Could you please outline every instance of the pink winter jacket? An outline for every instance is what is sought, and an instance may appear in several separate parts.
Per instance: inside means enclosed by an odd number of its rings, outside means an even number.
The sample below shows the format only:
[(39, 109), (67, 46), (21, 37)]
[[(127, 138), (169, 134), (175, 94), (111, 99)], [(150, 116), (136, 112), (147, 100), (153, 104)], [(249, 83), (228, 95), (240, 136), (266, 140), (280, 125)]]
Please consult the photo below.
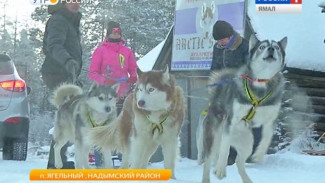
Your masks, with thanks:
[(110, 78), (116, 81), (120, 84), (117, 94), (119, 98), (122, 97), (129, 91), (130, 87), (127, 81), (129, 77), (136, 77), (137, 66), (135, 58), (133, 53), (131, 49), (125, 46), (125, 42), (122, 40), (121, 42), (115, 43), (104, 41), (101, 46), (98, 47), (93, 53), (88, 75), (90, 79), (95, 81), (99, 84), (104, 85), (106, 78), (104, 77)]

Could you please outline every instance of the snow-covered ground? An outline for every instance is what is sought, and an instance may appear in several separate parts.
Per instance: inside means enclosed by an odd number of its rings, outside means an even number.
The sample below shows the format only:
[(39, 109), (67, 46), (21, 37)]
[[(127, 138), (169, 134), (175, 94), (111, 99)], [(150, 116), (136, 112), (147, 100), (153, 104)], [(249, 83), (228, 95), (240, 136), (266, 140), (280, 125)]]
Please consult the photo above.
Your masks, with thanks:
[[(324, 183), (325, 181), (324, 177), (325, 173), (325, 160), (324, 156), (313, 156), (293, 153), (286, 151), (271, 155), (267, 155), (264, 162), (260, 164), (247, 164), (246, 167), (248, 174), (255, 183)], [(24, 183), (29, 182), (29, 172), (33, 169), (42, 169), (46, 168), (47, 159), (31, 155), (29, 155), (26, 161), (8, 161), (0, 160), (0, 183)], [(183, 157), (178, 163), (176, 169), (176, 174), (177, 180), (172, 180), (166, 181), (172, 183), (199, 183), (201, 180), (203, 166), (197, 165), (196, 160), (190, 160)], [(211, 183), (241, 183), (241, 180), (237, 171), (237, 169), (235, 165), (227, 167), (227, 177), (221, 181), (219, 180), (211, 174)], [(152, 163), (149, 168), (163, 168), (163, 163)], [(77, 180), (72, 182), (78, 182)]]

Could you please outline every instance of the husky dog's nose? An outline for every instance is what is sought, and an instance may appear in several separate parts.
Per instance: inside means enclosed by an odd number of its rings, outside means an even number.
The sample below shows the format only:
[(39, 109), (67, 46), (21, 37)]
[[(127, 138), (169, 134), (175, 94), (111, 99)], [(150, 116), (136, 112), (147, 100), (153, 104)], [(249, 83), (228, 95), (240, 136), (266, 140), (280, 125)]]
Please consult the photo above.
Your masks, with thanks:
[(273, 55), (274, 51), (274, 48), (272, 47), (269, 47), (268, 50), (268, 52), (271, 54), (269, 55)]
[(106, 112), (110, 112), (111, 111), (111, 107), (107, 106), (106, 105), (105, 110)]
[(140, 100), (139, 102), (138, 100), (138, 106), (143, 107), (145, 105), (145, 101), (144, 100)]

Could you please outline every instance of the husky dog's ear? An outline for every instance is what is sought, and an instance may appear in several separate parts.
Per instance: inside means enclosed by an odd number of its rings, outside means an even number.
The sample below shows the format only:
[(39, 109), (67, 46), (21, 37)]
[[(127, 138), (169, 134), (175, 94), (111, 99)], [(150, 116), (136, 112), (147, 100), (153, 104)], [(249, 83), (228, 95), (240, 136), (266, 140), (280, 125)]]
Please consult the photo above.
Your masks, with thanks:
[(211, 9), (214, 14), (215, 11), (215, 4), (213, 0), (211, 3)]
[(204, 22), (204, 19), (205, 15), (204, 17), (207, 8), (206, 5), (206, 3), (203, 3), (203, 5), (201, 11), (200, 26), (201, 28), (205, 28), (203, 27), (205, 26), (203, 22)]
[(255, 46), (259, 41), (256, 36), (257, 35), (253, 34), (250, 36), (249, 43), (249, 51), (255, 47)]
[(286, 49), (287, 43), (287, 37), (285, 37), (278, 42), (281, 46), (283, 49), (284, 51)]
[(143, 73), (138, 67), (137, 70), (137, 75), (140, 77)]
[(206, 3), (203, 3), (201, 15), (203, 15), (200, 17), (204, 17), (205, 12), (207, 7), (206, 8)]
[(167, 84), (169, 83), (170, 76), (169, 75), (169, 69), (168, 64), (167, 64), (164, 69), (163, 71), (163, 75), (162, 79), (163, 77), (163, 82)]
[(115, 93), (117, 93), (119, 86), (119, 84), (115, 84), (110, 87), (115, 91), (117, 92)]
[(97, 82), (93, 82), (89, 90), (88, 89), (88, 94), (89, 96), (91, 92), (98, 88), (98, 86), (99, 86)]

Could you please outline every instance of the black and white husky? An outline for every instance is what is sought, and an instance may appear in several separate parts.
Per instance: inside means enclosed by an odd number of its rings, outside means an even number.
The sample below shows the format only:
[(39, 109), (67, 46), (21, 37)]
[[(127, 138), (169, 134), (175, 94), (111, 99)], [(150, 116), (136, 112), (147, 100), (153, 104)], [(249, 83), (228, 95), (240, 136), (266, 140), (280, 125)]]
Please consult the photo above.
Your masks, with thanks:
[(202, 129), (197, 134), (202, 140), (198, 142), (199, 152), (200, 156), (204, 153), (204, 157), (199, 157), (204, 161), (204, 168), (202, 182), (209, 183), (210, 179), (209, 175), (211, 163), (217, 156), (214, 174), (220, 179), (226, 177), (226, 169), (230, 146), (234, 147), (238, 154), (235, 161), (240, 175), (244, 183), (252, 183), (245, 170), (245, 162), (252, 153), (253, 145), (253, 139), (252, 128), (262, 126), (262, 139), (255, 152), (251, 157), (254, 162), (260, 162), (266, 153), (272, 138), (276, 119), (279, 113), (281, 104), (282, 94), (284, 87), (284, 78), (281, 72), (285, 64), (285, 50), (287, 43), (287, 37), (278, 42), (274, 41), (259, 41), (253, 34), (249, 41), (249, 53), (248, 64), (237, 70), (225, 70), (217, 73), (213, 73), (211, 77), (211, 83), (217, 83), (229, 78), (233, 79), (233, 82), (214, 88), (211, 93), (211, 105), (209, 106), (208, 113), (198, 129)]
[[(68, 142), (75, 144), (75, 160), (76, 168), (89, 168), (88, 159), (89, 152), (93, 144), (88, 143), (88, 135), (91, 129), (98, 126), (107, 126), (116, 119), (116, 95), (117, 85), (110, 86), (93, 84), (88, 92), (84, 94), (82, 89), (76, 85), (68, 84), (63, 84), (54, 91), (53, 103), (58, 109), (55, 116), (53, 139), (55, 143), (54, 147), (55, 167), (60, 169), (63, 166), (60, 153), (61, 148)], [(110, 167), (111, 159), (104, 159), (106, 166)], [(108, 151), (103, 154), (109, 154), (112, 152)]]

